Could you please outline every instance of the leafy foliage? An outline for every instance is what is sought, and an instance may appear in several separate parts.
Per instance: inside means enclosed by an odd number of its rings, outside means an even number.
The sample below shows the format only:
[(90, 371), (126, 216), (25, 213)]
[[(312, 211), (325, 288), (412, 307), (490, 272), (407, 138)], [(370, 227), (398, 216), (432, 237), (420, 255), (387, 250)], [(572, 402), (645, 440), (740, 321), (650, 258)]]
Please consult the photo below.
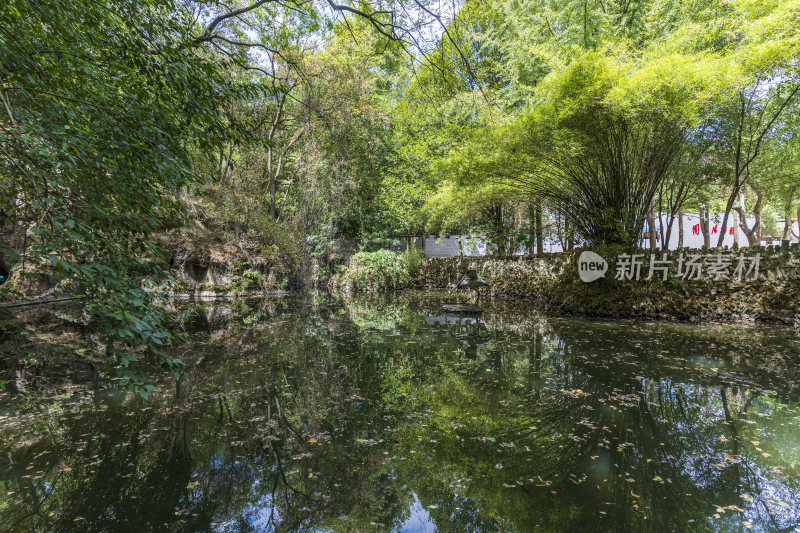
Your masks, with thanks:
[(349, 267), (344, 274), (343, 284), (355, 290), (364, 290), (378, 292), (393, 290), (402, 287), (411, 280), (420, 267), (425, 256), (422, 250), (415, 248), (405, 253), (399, 253), (388, 250), (381, 250), (374, 252), (358, 252), (352, 256)]
[(2, 211), (7, 221), (21, 230), (23, 261), (41, 265), (55, 287), (63, 282), (62, 289), (89, 300), (86, 310), (104, 336), (109, 365), (119, 365), (134, 385), (140, 383), (133, 370), (146, 359), (177, 372), (181, 362), (166, 355), (162, 348), (171, 341), (162, 313), (151, 305), (152, 295), (140, 275), (168, 275), (160, 267), (158, 249), (149, 237), (167, 220), (177, 216), (180, 208), (174, 193), (192, 182), (191, 162), (195, 151), (208, 148), (220, 134), (219, 111), (224, 83), (219, 66), (207, 55), (191, 46), (193, 26), (190, 12), (179, 4), (158, 1), (97, 3), (34, 2), (14, 0), (0, 6), (0, 53), (3, 112), (0, 124)]
[[(331, 275), (356, 251), (357, 285), (395, 287), (408, 268), (387, 253), (369, 254), (414, 234), (456, 231), (484, 235), (497, 255), (514, 254), (520, 242), (540, 248), (547, 232), (569, 248), (577, 243), (634, 243), (656, 209), (676, 217), (683, 209), (724, 210), (723, 230), (734, 210), (744, 230), (749, 209), (760, 222), (745, 230), (753, 245), (765, 234), (793, 235), (800, 190), (796, 173), (800, 40), (797, 4), (789, 0), (709, 2), (511, 2), (470, 0), (447, 9), (413, 1), (250, 3), (188, 2), (181, 0), (42, 2), (11, 0), (0, 7), (0, 271), (12, 274), (1, 293), (31, 296), (52, 288), (85, 300), (88, 321), (102, 334), (110, 366), (119, 366), (137, 384), (136, 368), (152, 362), (175, 371), (181, 366), (163, 350), (173, 341), (168, 323), (154, 302), (156, 282), (171, 281), (156, 241), (176, 248), (227, 246), (244, 270), (261, 271), (242, 246), (245, 239), (267, 262), (298, 279), (310, 271)], [(782, 228), (760, 217), (783, 216)]]

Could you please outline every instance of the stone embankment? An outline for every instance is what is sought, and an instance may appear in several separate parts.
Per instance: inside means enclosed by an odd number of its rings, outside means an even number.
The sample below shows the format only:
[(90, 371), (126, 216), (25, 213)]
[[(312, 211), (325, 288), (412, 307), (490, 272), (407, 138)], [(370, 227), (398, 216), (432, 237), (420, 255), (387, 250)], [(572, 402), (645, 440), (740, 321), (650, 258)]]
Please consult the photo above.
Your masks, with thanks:
[[(582, 251), (531, 258), (500, 259), (483, 257), (427, 258), (407, 278), (407, 282), (400, 288), (419, 289), (450, 289), (468, 268), (473, 268), (492, 285), (489, 295), (495, 298), (517, 298), (534, 300), (545, 310), (553, 313), (605, 317), (696, 321), (759, 322), (800, 326), (800, 252), (797, 248), (778, 250), (752, 249), (734, 250), (683, 250), (668, 252), (624, 249), (619, 247), (599, 247), (592, 250), (608, 262), (604, 277), (585, 283), (579, 276), (579, 258)], [(650, 276), (651, 263), (654, 269)], [(339, 285), (347, 289), (346, 283)]]

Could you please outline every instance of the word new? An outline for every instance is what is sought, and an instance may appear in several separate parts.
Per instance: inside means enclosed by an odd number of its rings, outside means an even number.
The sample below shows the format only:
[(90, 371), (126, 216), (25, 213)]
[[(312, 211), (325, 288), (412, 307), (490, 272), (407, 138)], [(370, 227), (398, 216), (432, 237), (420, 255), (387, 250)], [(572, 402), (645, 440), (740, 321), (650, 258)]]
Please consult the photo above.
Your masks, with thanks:
[(579, 278), (585, 282), (590, 282), (605, 276), (605, 273), (608, 269), (608, 264), (602, 256), (590, 251), (583, 251), (579, 257), (578, 262)]

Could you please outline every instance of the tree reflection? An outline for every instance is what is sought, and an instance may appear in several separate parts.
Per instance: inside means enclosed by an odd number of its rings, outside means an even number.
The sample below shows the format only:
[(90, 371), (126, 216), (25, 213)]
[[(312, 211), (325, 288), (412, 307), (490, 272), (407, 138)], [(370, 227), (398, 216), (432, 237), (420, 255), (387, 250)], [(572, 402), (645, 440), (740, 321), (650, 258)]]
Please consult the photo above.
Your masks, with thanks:
[(334, 305), (316, 302), (291, 313), (276, 307), (260, 310), (261, 319), (243, 328), (237, 313), (213, 312), (181, 354), (192, 369), (173, 391), (148, 400), (125, 398), (76, 402), (59, 406), (33, 401), (21, 415), (4, 417), (0, 449), (4, 462), (0, 500), (0, 531), (133, 531), (149, 529), (208, 531), (399, 530), (412, 521), (430, 521), (441, 531), (574, 531), (639, 531), (733, 529), (775, 530), (797, 523), (800, 504), (796, 384), (779, 376), (791, 359), (785, 340), (770, 329), (760, 343), (761, 361), (745, 357), (753, 342), (729, 334), (682, 326), (645, 326), (543, 318), (503, 306), (474, 321), (442, 316), (434, 305), (410, 299), (393, 302), (356, 300)]

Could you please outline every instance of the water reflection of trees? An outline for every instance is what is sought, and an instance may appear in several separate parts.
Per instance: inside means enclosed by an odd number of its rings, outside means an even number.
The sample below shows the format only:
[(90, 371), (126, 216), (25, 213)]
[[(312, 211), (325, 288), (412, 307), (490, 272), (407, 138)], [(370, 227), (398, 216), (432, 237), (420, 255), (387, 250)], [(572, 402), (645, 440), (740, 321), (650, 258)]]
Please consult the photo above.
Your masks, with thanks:
[[(153, 401), (86, 402), (62, 412), (34, 411), (26, 422), (3, 429), (0, 456), (7, 457), (0, 496), (0, 530), (122, 531), (161, 528), (186, 531), (380, 530), (398, 529), (408, 518), (417, 498), (441, 531), (532, 530), (705, 530), (718, 505), (744, 507), (744, 516), (730, 509), (720, 517), (723, 530), (753, 517), (756, 530), (783, 527), (799, 518), (771, 513), (765, 495), (798, 508), (797, 472), (767, 444), (770, 432), (785, 440), (798, 435), (787, 427), (793, 383), (781, 383), (775, 370), (785, 364), (785, 353), (778, 345), (779, 361), (739, 363), (747, 351), (744, 341), (673, 331), (565, 320), (548, 320), (509, 308), (485, 316), (484, 323), (458, 327), (423, 320), (439, 311), (432, 305), (421, 317), (419, 302), (353, 302), (343, 308), (320, 305), (289, 314), (273, 308), (247, 328), (228, 314), (219, 329), (195, 335), (184, 356), (192, 370), (176, 391)], [(760, 440), (772, 457), (762, 457), (751, 442)]]

